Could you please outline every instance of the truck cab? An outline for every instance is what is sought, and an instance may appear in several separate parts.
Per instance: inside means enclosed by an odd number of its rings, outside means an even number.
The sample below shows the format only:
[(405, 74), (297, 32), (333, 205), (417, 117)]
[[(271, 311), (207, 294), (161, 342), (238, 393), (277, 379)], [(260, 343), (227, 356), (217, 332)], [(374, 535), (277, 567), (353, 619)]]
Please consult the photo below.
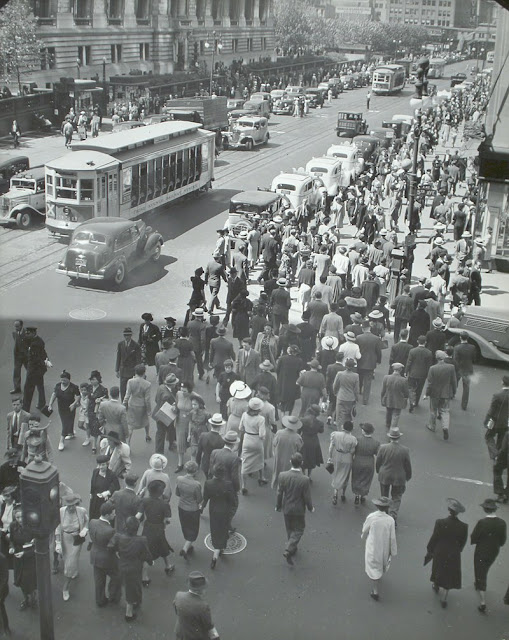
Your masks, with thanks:
[(267, 143), (269, 139), (268, 122), (265, 117), (251, 116), (244, 116), (239, 118), (231, 124), (230, 129), (223, 137), (223, 146), (225, 149), (230, 148), (244, 148), (251, 151), (255, 145), (256, 146)]
[(356, 178), (364, 170), (364, 161), (358, 148), (354, 145), (331, 145), (328, 149), (326, 155), (332, 158), (336, 158), (340, 165), (341, 171), (339, 182), (339, 186), (348, 186), (354, 183)]
[(362, 112), (339, 112), (338, 117), (336, 131), (338, 137), (347, 137), (351, 138), (357, 135), (367, 133), (367, 124)]
[(21, 229), (28, 229), (35, 220), (44, 218), (46, 209), (45, 192), (45, 171), (44, 167), (34, 167), (28, 171), (16, 175), (11, 178), (9, 191), (0, 197), (0, 225), (9, 225), (16, 224)]

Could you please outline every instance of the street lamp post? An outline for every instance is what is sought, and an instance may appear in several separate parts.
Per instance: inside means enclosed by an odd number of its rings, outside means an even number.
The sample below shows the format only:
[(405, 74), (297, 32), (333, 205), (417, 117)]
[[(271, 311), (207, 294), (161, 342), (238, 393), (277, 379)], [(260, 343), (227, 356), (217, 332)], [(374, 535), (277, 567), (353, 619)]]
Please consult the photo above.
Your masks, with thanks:
[(41, 456), (36, 456), (34, 461), (30, 462), (21, 472), (20, 478), (21, 501), (23, 521), (23, 526), (35, 537), (35, 548), (37, 584), (39, 598), (40, 640), (54, 640), (54, 626), (51, 589), (51, 579), (49, 549), (49, 535), (54, 531), (60, 520), (60, 515), (59, 477), (57, 468), (48, 462), (42, 460)]
[(213, 78), (215, 62), (215, 57), (216, 53), (220, 53), (223, 47), (221, 42), (216, 43), (216, 33), (214, 30), (212, 33), (212, 44), (208, 40), (204, 44), (205, 48), (210, 49), (208, 48), (212, 47), (212, 57), (210, 73), (209, 90), (209, 94), (212, 95), (213, 91)]

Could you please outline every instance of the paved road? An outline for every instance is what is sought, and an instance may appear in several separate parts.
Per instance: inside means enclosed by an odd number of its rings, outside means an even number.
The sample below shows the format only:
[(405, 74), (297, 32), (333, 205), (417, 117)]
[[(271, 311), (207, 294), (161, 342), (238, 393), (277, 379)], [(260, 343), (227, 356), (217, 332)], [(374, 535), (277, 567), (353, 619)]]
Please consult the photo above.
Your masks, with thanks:
[[(447, 442), (425, 430), (426, 412), (424, 406), (411, 416), (405, 412), (401, 422), (403, 441), (411, 450), (415, 474), (403, 499), (398, 531), (399, 553), (383, 583), (381, 603), (370, 601), (368, 580), (364, 573), (360, 530), (370, 506), (354, 507), (351, 494), (346, 504), (332, 507), (328, 475), (321, 469), (315, 472), (313, 490), (316, 513), (310, 514), (295, 568), (289, 568), (282, 557), (284, 530), (281, 514), (274, 513), (272, 489), (254, 487), (248, 496), (242, 498), (235, 524), (248, 540), (247, 550), (220, 562), (214, 573), (208, 567), (210, 554), (201, 543), (209, 525), (205, 515), (195, 557), (187, 565), (178, 557), (176, 574), (168, 580), (159, 564), (152, 571), (153, 583), (144, 593), (145, 600), (139, 620), (133, 625), (125, 624), (122, 610), (95, 610), (88, 554), (83, 551), (81, 576), (74, 586), (70, 603), (61, 602), (61, 575), (53, 580), (57, 639), (89, 640), (91, 633), (122, 640), (168, 638), (174, 623), (171, 604), (175, 591), (183, 587), (188, 569), (204, 569), (210, 580), (208, 597), (222, 638), (302, 640), (312, 637), (318, 639), (367, 640), (375, 635), (382, 640), (479, 639), (499, 640), (508, 636), (507, 610), (501, 603), (508, 573), (507, 551), (502, 554), (490, 573), (489, 618), (479, 616), (473, 585), (472, 550), (468, 545), (464, 554), (464, 590), (451, 593), (449, 610), (443, 612), (429, 585), (429, 568), (421, 566), (434, 519), (446, 515), (445, 498), (455, 496), (467, 506), (465, 518), (470, 528), (482, 514), (479, 503), (491, 493), (491, 470), (482, 439), (482, 420), (491, 394), (499, 387), (502, 370), (484, 363), (478, 367), (469, 410), (463, 413), (456, 402), (452, 410), (451, 439)], [(344, 94), (330, 107), (314, 113), (304, 122), (290, 118), (271, 119), (271, 144), (250, 154), (231, 151), (220, 155), (214, 190), (204, 198), (172, 207), (152, 215), (150, 221), (166, 238), (161, 266), (134, 277), (123, 291), (112, 293), (104, 290), (71, 288), (53, 269), (56, 258), (49, 258), (45, 231), (23, 234), (17, 231), (0, 235), (0, 288), (7, 278), (7, 269), (15, 270), (8, 285), (0, 289), (2, 322), (0, 380), (6, 391), (10, 386), (10, 321), (17, 316), (37, 322), (55, 367), (46, 377), (48, 392), (65, 366), (78, 384), (94, 367), (101, 370), (107, 384), (113, 384), (114, 347), (125, 324), (137, 326), (141, 312), (151, 310), (158, 320), (170, 312), (182, 318), (190, 292), (187, 283), (190, 273), (210, 255), (215, 229), (223, 223), (229, 197), (237, 191), (268, 184), (277, 171), (302, 166), (313, 155), (321, 155), (332, 141), (337, 109), (364, 110), (365, 90)], [(94, 459), (78, 439), (56, 458), (63, 479), (86, 498)], [(369, 123), (375, 125), (395, 113), (411, 112), (407, 102), (412, 90), (408, 88), (401, 97), (372, 99)], [(371, 406), (359, 410), (358, 422), (369, 420), (376, 425), (378, 437), (384, 440), (384, 415), (378, 400), (388, 355), (387, 351), (373, 386)], [(38, 631), (34, 612), (18, 613), (19, 593), (13, 586), (7, 604), (18, 638), (28, 638)], [(141, 473), (152, 450), (138, 432), (133, 439), (133, 466)], [(77, 310), (99, 309), (107, 314), (104, 322), (74, 320), (69, 314)], [(178, 551), (183, 540), (176, 521), (168, 529), (169, 540)], [(211, 387), (197, 383), (210, 408), (214, 407)], [(419, 246), (416, 274), (423, 269), (424, 245)], [(59, 424), (56, 417), (50, 429), (56, 444)], [(507, 289), (507, 281), (495, 276), (498, 290)], [(3, 415), (8, 410), (9, 400), (4, 394), (1, 405)], [(326, 457), (329, 432), (320, 439)], [(176, 465), (175, 455), (170, 454), (170, 474)], [(9, 244), (18, 245), (12, 254), (7, 253)], [(504, 507), (499, 514), (507, 520), (508, 510)], [(432, 225), (425, 219), (425, 236)]]

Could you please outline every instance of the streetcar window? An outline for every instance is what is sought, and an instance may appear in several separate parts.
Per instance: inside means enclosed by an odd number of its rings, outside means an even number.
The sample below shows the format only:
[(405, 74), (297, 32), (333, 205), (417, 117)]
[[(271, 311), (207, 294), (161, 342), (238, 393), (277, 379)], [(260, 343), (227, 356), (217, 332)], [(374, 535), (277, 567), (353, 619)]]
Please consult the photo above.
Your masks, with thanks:
[(200, 145), (196, 147), (196, 180), (199, 180), (201, 176), (202, 168), (202, 146)]
[(175, 190), (176, 186), (177, 167), (176, 162), (176, 153), (172, 153), (170, 157), (170, 178), (169, 191), (171, 191)]
[(56, 198), (70, 199), (77, 200), (77, 179), (61, 177), (56, 177)]
[(89, 201), (93, 200), (93, 180), (89, 179), (82, 179), (80, 182), (80, 199), (83, 200), (89, 200)]
[(151, 201), (154, 197), (154, 193), (155, 189), (154, 184), (155, 175), (154, 170), (154, 161), (150, 159), (147, 163), (147, 201)]
[(158, 198), (162, 192), (162, 163), (163, 157), (159, 157), (154, 160), (155, 168), (155, 183), (154, 198)]
[(142, 162), (139, 166), (140, 177), (139, 184), (140, 197), (139, 200), (140, 204), (147, 201), (147, 162)]
[(177, 189), (182, 186), (183, 166), (183, 151), (177, 151), (176, 156), (176, 177), (175, 188)]
[(165, 155), (162, 159), (163, 163), (162, 174), (163, 174), (162, 181), (162, 194), (166, 194), (168, 192), (170, 185), (170, 159), (169, 155)]
[(190, 154), (190, 181), (192, 182), (196, 181), (197, 177), (196, 166), (196, 147), (193, 147), (189, 150)]
[(183, 186), (188, 184), (189, 182), (189, 149), (184, 149), (183, 152), (183, 167), (182, 184)]
[(131, 198), (131, 207), (133, 208), (137, 206), (139, 202), (140, 190), (139, 169), (139, 165), (132, 166), (132, 175)]

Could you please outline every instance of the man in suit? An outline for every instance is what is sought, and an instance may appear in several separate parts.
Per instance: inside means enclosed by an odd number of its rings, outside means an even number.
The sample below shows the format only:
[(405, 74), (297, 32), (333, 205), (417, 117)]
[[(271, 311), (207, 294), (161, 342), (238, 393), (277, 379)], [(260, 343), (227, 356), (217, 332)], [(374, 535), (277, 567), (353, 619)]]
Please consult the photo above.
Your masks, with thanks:
[(22, 399), (19, 397), (12, 397), (12, 411), (7, 414), (7, 449), (14, 448), (21, 449), (28, 430), (28, 426), (30, 415), (28, 412), (22, 409)]
[(142, 502), (142, 498), (136, 495), (135, 488), (139, 476), (133, 472), (129, 472), (125, 478), (126, 488), (115, 491), (108, 502), (113, 504), (115, 511), (115, 530), (120, 533), (125, 533), (125, 523), (128, 518), (137, 514), (140, 510)]
[(132, 338), (132, 328), (126, 327), (123, 332), (124, 340), (118, 343), (115, 369), (117, 377), (120, 379), (120, 397), (122, 402), (125, 395), (128, 380), (134, 376), (134, 369), (136, 365), (140, 364), (142, 359), (141, 348)]
[(180, 350), (174, 347), (168, 350), (168, 363), (161, 365), (158, 374), (158, 383), (162, 385), (169, 374), (173, 374), (179, 380), (183, 380), (183, 370), (177, 365), (177, 361), (180, 354)]
[(428, 373), (433, 361), (433, 356), (430, 350), (426, 348), (426, 339), (424, 335), (420, 335), (417, 340), (417, 346), (411, 349), (407, 360), (406, 371), (408, 381), (409, 397), (409, 413), (412, 413), (415, 407), (418, 406)]
[(180, 380), (172, 373), (169, 373), (166, 377), (163, 384), (160, 384), (156, 392), (155, 401), (155, 407), (152, 417), (156, 420), (155, 453), (165, 454), (165, 441), (168, 440), (170, 448), (175, 441), (176, 437), (174, 422), (168, 425), (155, 417), (162, 406), (166, 403), (173, 405), (176, 399), (176, 386)]
[(14, 341), (14, 350), (13, 387), (11, 393), (21, 393), (21, 374), (23, 365), (26, 369), (28, 355), (27, 351), (26, 334), (22, 320), (18, 319), (14, 321), (14, 331), (11, 333)]
[(205, 283), (209, 285), (211, 299), (208, 311), (211, 315), (214, 311), (214, 307), (221, 309), (218, 296), (221, 283), (221, 279), (227, 282), (227, 280), (223, 264), (223, 259), (221, 255), (214, 253), (213, 258), (207, 265), (205, 273)]
[(432, 352), (434, 357), (437, 351), (443, 351), (445, 347), (447, 341), (447, 337), (445, 331), (445, 325), (440, 317), (436, 317), (432, 322), (433, 327), (426, 335), (426, 344), (428, 349)]
[(487, 430), (485, 437), (489, 452), (492, 460), (496, 459), (498, 450), (500, 450), (504, 436), (508, 433), (509, 419), (509, 375), (504, 375), (502, 379), (502, 390), (494, 394), (492, 397), (488, 411), (485, 418), (484, 424)]
[(128, 436), (127, 411), (125, 406), (120, 401), (120, 391), (118, 386), (114, 386), (109, 388), (109, 399), (103, 399), (99, 405), (97, 414), (98, 420), (105, 433), (112, 431), (117, 432), (123, 442), (127, 442)]
[(41, 410), (46, 407), (46, 401), (44, 385), (44, 376), (47, 370), (46, 362), (48, 358), (44, 341), (38, 336), (36, 327), (26, 327), (25, 338), (27, 346), (27, 371), (23, 395), (23, 409), (28, 412), (30, 411), (33, 395), (36, 388), (38, 392), (38, 401), (37, 408)]
[(431, 323), (430, 317), (426, 310), (427, 304), (425, 300), (421, 300), (418, 304), (417, 309), (412, 314), (409, 320), (409, 324), (410, 328), (408, 341), (413, 347), (417, 346), (417, 340), (420, 335), (424, 335), (425, 336), (430, 329)]
[(189, 338), (193, 346), (193, 350), (196, 358), (196, 362), (199, 376), (199, 380), (202, 380), (204, 375), (203, 356), (205, 349), (205, 340), (206, 324), (204, 320), (204, 309), (200, 307), (193, 311), (193, 318), (188, 322), (187, 327), (189, 334)]
[(362, 333), (357, 338), (357, 343), (361, 353), (361, 357), (357, 364), (357, 368), (359, 376), (359, 385), (363, 404), (367, 405), (369, 401), (371, 386), (377, 364), (381, 363), (382, 352), (381, 347), (381, 339), (370, 331), (370, 321), (362, 321)]
[(272, 292), (270, 300), (272, 309), (272, 313), (274, 333), (278, 336), (279, 330), (281, 324), (288, 324), (288, 316), (291, 305), (291, 301), (290, 294), (286, 287), (288, 284), (286, 278), (279, 278), (277, 281), (278, 288)]
[(251, 386), (259, 373), (259, 366), (261, 362), (261, 357), (259, 353), (252, 348), (251, 338), (244, 338), (242, 341), (242, 348), (239, 350), (236, 362), (236, 372), (241, 380), (242, 380), (249, 386)]
[[(109, 501), (101, 505), (99, 519), (93, 519), (89, 521), (90, 549), (90, 560), (94, 570), (95, 598), (97, 607), (103, 607), (110, 602), (116, 604), (120, 601), (121, 591), (121, 583), (119, 575), (117, 558), (113, 550), (108, 548), (108, 544), (115, 533), (112, 523), (115, 518), (115, 506)], [(108, 597), (106, 595), (106, 583), (109, 576)]]
[(404, 368), (404, 364), (395, 362), (391, 365), (392, 369), (392, 374), (384, 376), (381, 394), (381, 402), (382, 406), (386, 407), (386, 429), (397, 428), (399, 423), (401, 412), (406, 406), (409, 395), (407, 379), (402, 376), (402, 372)]
[(389, 359), (389, 369), (394, 362), (398, 362), (406, 366), (408, 358), (409, 353), (413, 346), (408, 343), (408, 335), (409, 333), (407, 329), (402, 329), (400, 332), (400, 341), (394, 344), (391, 348)]
[(376, 460), (376, 470), (378, 475), (382, 496), (387, 497), (391, 494), (391, 505), (389, 509), (389, 513), (396, 522), (401, 502), (401, 500), (406, 488), (406, 483), (412, 478), (412, 470), (409, 449), (398, 442), (402, 434), (398, 428), (390, 428), (388, 435), (390, 442), (386, 444), (382, 444), (379, 449)]
[(188, 580), (190, 589), (186, 592), (177, 592), (175, 596), (174, 605), (177, 618), (175, 629), (175, 637), (179, 640), (219, 640), (219, 635), (212, 621), (210, 607), (203, 599), (207, 583), (205, 576), (197, 571), (190, 573)]
[(236, 266), (232, 266), (230, 269), (227, 285), (226, 312), (223, 321), (223, 325), (227, 327), (230, 317), (232, 308), (231, 307), (233, 301), (240, 293), (246, 289), (246, 283), (244, 279), (240, 277)]
[(216, 449), (222, 449), (224, 445), (224, 441), (218, 431), (226, 424), (220, 413), (215, 413), (208, 421), (211, 430), (200, 435), (198, 442), (198, 446), (196, 458), (196, 462), (201, 468), (206, 478), (209, 476), (210, 462), (211, 452)]
[(164, 348), (155, 355), (155, 362), (156, 372), (159, 373), (161, 366), (167, 365), (170, 360), (169, 354), (172, 349), (173, 341), (172, 339), (167, 338), (162, 341), (162, 347)]
[(224, 364), (225, 360), (235, 360), (235, 354), (233, 344), (225, 338), (226, 330), (225, 326), (222, 325), (217, 328), (217, 337), (211, 339), (209, 353), (209, 368), (214, 369), (214, 375), (216, 380), (224, 370)]
[(314, 512), (311, 496), (311, 479), (302, 473), (303, 456), (297, 451), (291, 458), (291, 467), (290, 471), (284, 471), (279, 474), (276, 511), (283, 511), (288, 541), (283, 554), (289, 564), (293, 565), (293, 557), (297, 551), (298, 544), (304, 532), (305, 526), (305, 511)]
[(405, 285), (402, 294), (396, 296), (391, 308), (395, 310), (394, 321), (394, 341), (398, 342), (401, 329), (406, 328), (408, 321), (414, 310), (414, 303), (412, 298), (410, 295), (410, 285)]
[(224, 480), (232, 483), (235, 494), (235, 501), (231, 513), (229, 528), (230, 532), (235, 532), (231, 524), (238, 508), (238, 493), (240, 490), (240, 465), (241, 461), (237, 453), (233, 451), (234, 447), (238, 444), (239, 440), (235, 431), (229, 431), (223, 436), (224, 446), (222, 449), (216, 449), (212, 450), (210, 456), (209, 477), (212, 477), (213, 473), (214, 467), (219, 464), (223, 465), (225, 472)]
[(449, 436), (450, 417), (449, 408), (450, 400), (455, 396), (457, 388), (457, 382), (455, 368), (453, 364), (449, 364), (445, 362), (447, 355), (444, 351), (438, 350), (435, 355), (437, 364), (431, 366), (428, 373), (426, 394), (430, 399), (430, 421), (426, 427), (431, 431), (435, 431), (437, 418), (441, 419), (444, 440), (448, 440)]
[(457, 377), (457, 382), (462, 381), (462, 392), (461, 407), (465, 412), (468, 406), (470, 383), (470, 379), (474, 372), (473, 364), (476, 358), (476, 347), (468, 342), (468, 333), (464, 331), (460, 335), (460, 343), (454, 346), (453, 357), (456, 369)]

